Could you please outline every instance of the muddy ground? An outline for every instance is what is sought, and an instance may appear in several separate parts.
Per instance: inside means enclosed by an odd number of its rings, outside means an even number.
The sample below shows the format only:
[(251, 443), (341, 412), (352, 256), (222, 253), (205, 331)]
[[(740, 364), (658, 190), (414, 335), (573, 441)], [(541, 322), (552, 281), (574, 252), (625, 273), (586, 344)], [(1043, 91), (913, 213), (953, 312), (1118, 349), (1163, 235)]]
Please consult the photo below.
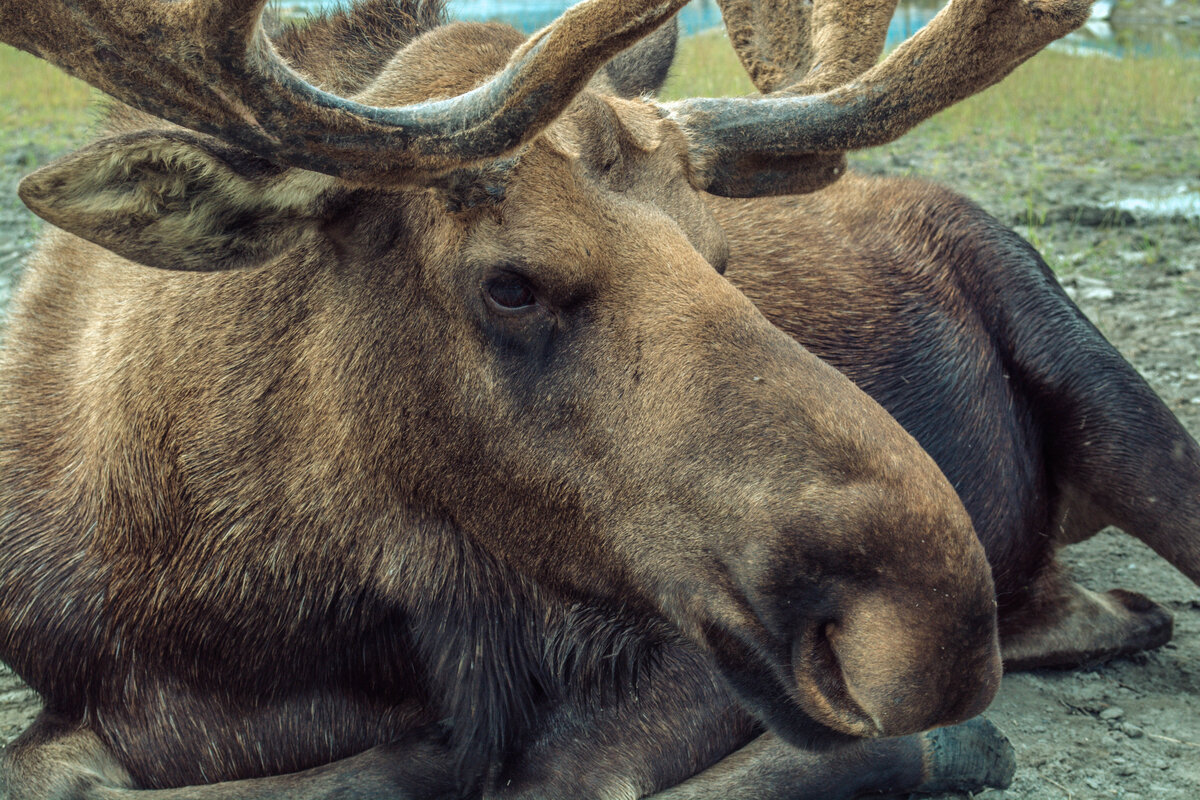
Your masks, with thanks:
[[(959, 188), (1036, 243), (1087, 314), (1145, 376), (1195, 436), (1200, 427), (1200, 221), (1108, 212), (1105, 204), (1128, 196), (1153, 196), (1200, 188), (1200, 175), (1164, 172), (1127, 179), (1076, 167), (998, 143), (983, 153), (931, 151), (915, 135), (888, 149), (857, 159), (861, 170), (930, 177)], [(1070, 550), (1068, 558), (1079, 581), (1096, 590), (1119, 586), (1149, 594), (1176, 614), (1176, 640), (1161, 650), (1074, 672), (1044, 671), (1008, 676), (990, 715), (1011, 736), (1021, 765), (1011, 790), (981, 794), (989, 799), (1068, 800), (1075, 798), (1125, 798), (1129, 800), (1194, 800), (1200, 796), (1200, 590), (1138, 543), (1117, 532), (1108, 531)], [(14, 197), (18, 178), (61, 152), (67, 145), (45, 146), (25, 135), (23, 144), (0, 146), (0, 309), (34, 237), (35, 224)], [(0, 741), (8, 741), (25, 727), (37, 712), (38, 699), (9, 673), (0, 670)], [(1151, 142), (1161, 158), (1163, 148), (1176, 148), (1182, 163), (1193, 163), (1199, 135)]]

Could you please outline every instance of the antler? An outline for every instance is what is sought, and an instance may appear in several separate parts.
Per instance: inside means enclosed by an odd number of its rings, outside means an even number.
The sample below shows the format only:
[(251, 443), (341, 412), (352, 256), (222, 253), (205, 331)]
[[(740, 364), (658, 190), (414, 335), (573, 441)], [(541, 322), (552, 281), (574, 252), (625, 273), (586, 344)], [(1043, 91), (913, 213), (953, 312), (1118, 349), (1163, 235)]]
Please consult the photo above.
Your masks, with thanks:
[(671, 17), (688, 0), (589, 0), (570, 9), (515, 52), (506, 68), (482, 87), (453, 98), (397, 108), (374, 108), (320, 90), (303, 80), (278, 57), (260, 26), (265, 0), (31, 0), (0, 3), (0, 40), (39, 56), (130, 105), (193, 130), (214, 135), (274, 161), (369, 184), (391, 183), (504, 155), (534, 137), (560, 114), (598, 69), (618, 53)]
[(881, 49), (895, 0), (817, 0), (810, 13), (806, 0), (722, 0), (731, 37), (751, 77), (763, 91), (784, 87), (763, 98), (690, 99), (667, 104), (667, 109), (689, 134), (692, 162), (699, 185), (718, 195), (749, 196), (809, 191), (837, 178), (845, 151), (879, 145), (895, 139), (939, 111), (999, 81), (1044, 46), (1081, 25), (1089, 15), (1091, 0), (953, 0), (925, 27), (870, 70)]

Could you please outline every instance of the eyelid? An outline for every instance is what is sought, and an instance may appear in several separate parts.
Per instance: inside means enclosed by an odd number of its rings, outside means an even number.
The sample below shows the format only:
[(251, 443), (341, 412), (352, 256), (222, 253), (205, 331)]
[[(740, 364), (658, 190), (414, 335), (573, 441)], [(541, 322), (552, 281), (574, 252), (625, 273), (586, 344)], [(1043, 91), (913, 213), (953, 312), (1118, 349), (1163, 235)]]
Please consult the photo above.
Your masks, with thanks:
[[(536, 283), (521, 271), (504, 265), (490, 269), (482, 278), (479, 285), (486, 302), (495, 313), (510, 315), (520, 315), (525, 314), (538, 307), (541, 303), (541, 293)], [(494, 283), (505, 279), (519, 282), (529, 294), (529, 302), (521, 305), (509, 306), (496, 299), (491, 290)]]

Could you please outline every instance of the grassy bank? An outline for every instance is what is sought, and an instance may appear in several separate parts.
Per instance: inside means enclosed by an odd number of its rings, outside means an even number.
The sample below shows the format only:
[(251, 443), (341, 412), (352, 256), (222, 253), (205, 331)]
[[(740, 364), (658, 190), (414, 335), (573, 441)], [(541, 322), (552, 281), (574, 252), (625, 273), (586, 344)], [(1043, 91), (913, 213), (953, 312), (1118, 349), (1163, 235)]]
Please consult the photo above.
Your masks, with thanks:
[[(982, 147), (1000, 143), (1023, 148), (1053, 148), (1054, 154), (1100, 170), (1110, 158), (1132, 172), (1200, 172), (1200, 134), (1195, 133), (1200, 114), (1200, 62), (1169, 58), (1113, 59), (1044, 52), (1006, 79), (1003, 83), (940, 114), (905, 138), (935, 149), (973, 142)], [(0, 129), (5, 149), (25, 141), (38, 141), (53, 150), (56, 143), (71, 144), (88, 121), (87, 106), (95, 94), (84, 84), (22, 52), (0, 44), (0, 73), (6, 76), (0, 87)], [(722, 32), (713, 32), (685, 39), (665, 93), (666, 98), (744, 94), (754, 92)], [(1145, 143), (1152, 138), (1189, 134), (1198, 136), (1190, 164), (1163, 158)]]
[(23, 139), (28, 139), (36, 132), (40, 132), (42, 136), (73, 141), (81, 128), (89, 119), (87, 107), (94, 94), (87, 85), (34, 57), (5, 45), (0, 45), (0, 74), (5, 78), (0, 83), (0, 130), (3, 134), (3, 143), (6, 149)]
[(25, 211), (16, 194), (17, 181), (22, 176), (85, 142), (89, 123), (92, 119), (91, 102), (98, 95), (85, 84), (32, 56), (0, 43), (0, 139), (0, 217), (0, 271), (15, 254), (1, 252), (13, 241), (28, 243), (37, 224)]
[[(1200, 236), (1197, 223), (1125, 230), (1074, 223), (1103, 203), (1130, 196), (1157, 196), (1180, 189), (1200, 190), (1200, 61), (1162, 55), (1122, 60), (1045, 51), (1018, 69), (1001, 83), (945, 111), (890, 145), (852, 154), (850, 163), (861, 171), (914, 176), (950, 185), (972, 198), (1025, 235), (1060, 273), (1082, 272), (1113, 280), (1114, 272), (1171, 259), (1179, 239)], [(670, 98), (723, 93), (742, 94), (753, 91), (723, 34), (715, 32), (687, 39), (664, 95)]]

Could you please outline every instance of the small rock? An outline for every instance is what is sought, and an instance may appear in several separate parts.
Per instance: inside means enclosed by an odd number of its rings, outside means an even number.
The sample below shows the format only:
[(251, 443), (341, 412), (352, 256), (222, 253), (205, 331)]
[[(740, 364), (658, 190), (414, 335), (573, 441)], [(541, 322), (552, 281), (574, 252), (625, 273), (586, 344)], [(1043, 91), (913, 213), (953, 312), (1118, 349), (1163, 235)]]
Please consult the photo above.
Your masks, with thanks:
[(1125, 713), (1123, 709), (1117, 706), (1111, 706), (1104, 709), (1098, 714), (1101, 720), (1116, 720), (1123, 716)]
[(1120, 729), (1128, 738), (1137, 739), (1144, 737), (1144, 731), (1139, 727), (1130, 723), (1124, 723), (1120, 725)]

